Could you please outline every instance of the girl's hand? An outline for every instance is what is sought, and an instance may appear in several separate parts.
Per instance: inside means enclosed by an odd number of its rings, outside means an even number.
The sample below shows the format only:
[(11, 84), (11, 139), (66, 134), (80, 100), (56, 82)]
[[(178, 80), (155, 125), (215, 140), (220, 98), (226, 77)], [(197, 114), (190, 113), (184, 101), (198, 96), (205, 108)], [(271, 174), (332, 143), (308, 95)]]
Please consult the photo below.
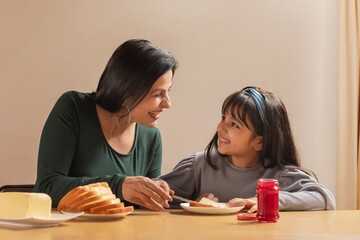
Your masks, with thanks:
[(218, 202), (219, 200), (218, 198), (213, 195), (215, 194), (210, 193), (207, 193), (203, 194), (196, 199), (197, 203), (198, 202), (203, 198), (205, 197), (215, 202)]
[(242, 198), (235, 198), (230, 200), (227, 204), (228, 207), (236, 207), (245, 206), (244, 209), (249, 211), (248, 212), (248, 213), (252, 213), (256, 211), (257, 211), (257, 198), (255, 197), (253, 198), (244, 199)]
[(173, 201), (169, 193), (173, 192), (169, 187), (166, 182), (159, 180), (160, 181), (155, 181), (143, 176), (134, 176), (132, 177), (126, 177), (123, 183), (122, 188), (122, 194), (125, 200), (145, 207), (150, 209), (164, 211), (164, 207), (169, 208), (168, 201)]

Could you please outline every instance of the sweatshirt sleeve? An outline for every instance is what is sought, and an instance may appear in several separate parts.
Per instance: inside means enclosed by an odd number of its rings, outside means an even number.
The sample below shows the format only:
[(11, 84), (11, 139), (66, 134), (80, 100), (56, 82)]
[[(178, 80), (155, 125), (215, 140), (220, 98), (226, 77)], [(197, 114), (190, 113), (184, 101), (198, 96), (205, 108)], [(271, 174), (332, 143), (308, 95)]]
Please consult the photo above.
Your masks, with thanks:
[(75, 95), (71, 92), (67, 92), (60, 97), (51, 112), (44, 126), (41, 137), (38, 157), (37, 178), (35, 185), (34, 191), (46, 193), (52, 198), (53, 207), (56, 207), (63, 196), (68, 192), (75, 187), (97, 182), (107, 182), (112, 190), (117, 196), (122, 197), (122, 184), (126, 176), (122, 174), (114, 174), (96, 177), (70, 177), (69, 174), (74, 156), (79, 132), (79, 119), (77, 113), (79, 110), (75, 100)]
[(324, 186), (318, 183), (314, 178), (302, 171), (298, 169), (286, 169), (280, 174), (279, 179), (279, 185), (280, 189), (279, 198), (279, 210), (335, 210), (335, 199), (332, 193)]
[(175, 195), (176, 195), (193, 200), (197, 195), (197, 187), (196, 180), (194, 172), (194, 163), (195, 155), (193, 155), (187, 158), (186, 158), (179, 162), (171, 172), (161, 175), (159, 178), (166, 181), (169, 185), (171, 189), (175, 191)]

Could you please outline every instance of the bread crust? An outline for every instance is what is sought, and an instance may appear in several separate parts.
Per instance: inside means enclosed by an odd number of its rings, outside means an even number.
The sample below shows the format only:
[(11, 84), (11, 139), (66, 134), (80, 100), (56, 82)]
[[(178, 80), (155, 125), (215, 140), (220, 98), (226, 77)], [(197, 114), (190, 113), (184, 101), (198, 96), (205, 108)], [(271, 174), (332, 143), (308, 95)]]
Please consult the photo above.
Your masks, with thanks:
[(134, 209), (133, 206), (126, 206), (128, 207), (119, 208), (115, 208), (106, 210), (105, 213), (106, 214), (115, 214), (127, 212), (131, 212), (135, 210)]
[[(106, 204), (96, 207), (89, 209), (89, 213), (94, 214), (99, 214), (99, 212), (103, 212), (110, 209), (115, 208), (125, 208), (124, 203), (120, 202), (122, 203), (111, 202), (111, 204), (107, 204), (106, 206)], [(112, 199), (111, 201), (113, 201)]]
[(190, 201), (189, 206), (194, 207), (215, 207), (215, 206), (207, 204), (205, 204), (198, 202), (191, 202)]

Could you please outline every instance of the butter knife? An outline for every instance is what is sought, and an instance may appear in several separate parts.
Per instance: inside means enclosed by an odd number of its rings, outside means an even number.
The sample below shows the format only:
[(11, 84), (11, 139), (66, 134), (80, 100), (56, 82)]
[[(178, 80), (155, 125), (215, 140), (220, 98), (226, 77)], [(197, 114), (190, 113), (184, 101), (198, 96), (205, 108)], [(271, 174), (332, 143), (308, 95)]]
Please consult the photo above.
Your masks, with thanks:
[(190, 202), (195, 202), (192, 200), (188, 199), (178, 196), (174, 195), (170, 196), (174, 199), (180, 200), (180, 201), (189, 203)]

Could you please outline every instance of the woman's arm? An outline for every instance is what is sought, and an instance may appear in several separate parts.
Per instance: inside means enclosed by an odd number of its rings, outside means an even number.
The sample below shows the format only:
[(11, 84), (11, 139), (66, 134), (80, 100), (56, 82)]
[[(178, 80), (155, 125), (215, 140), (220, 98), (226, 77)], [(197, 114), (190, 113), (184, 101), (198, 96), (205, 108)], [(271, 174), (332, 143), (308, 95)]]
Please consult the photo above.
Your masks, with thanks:
[(123, 174), (114, 174), (96, 177), (69, 177), (69, 174), (74, 156), (78, 139), (80, 125), (80, 121), (77, 112), (76, 97), (78, 96), (72, 92), (67, 92), (59, 98), (51, 112), (44, 126), (41, 137), (39, 151), (38, 160), (37, 179), (34, 191), (48, 193), (51, 197), (53, 202), (53, 206), (56, 207), (58, 203), (64, 195), (72, 189), (78, 186), (85, 185), (96, 182), (107, 182), (111, 188), (117, 195), (121, 194), (121, 186), (126, 176)]
[(145, 139), (150, 136), (149, 142), (151, 143), (142, 160), (146, 166), (146, 172), (143, 174), (147, 177), (137, 176), (132, 177), (130, 176), (126, 178), (122, 186), (122, 194), (126, 200), (134, 203), (151, 209), (163, 211), (165, 207), (169, 207), (168, 201), (172, 201), (172, 198), (170, 196), (172, 192), (166, 182), (162, 181), (155, 181), (150, 178), (155, 178), (159, 176), (161, 172), (162, 154), (162, 145), (160, 131), (155, 128), (151, 130), (156, 133), (149, 135), (142, 136)]
[(149, 166), (149, 168), (146, 174), (147, 177), (152, 178), (156, 178), (161, 174), (162, 156), (162, 141), (160, 132), (156, 127), (156, 133), (152, 140), (150, 141), (153, 142), (153, 146), (151, 147), (152, 151), (152, 154), (148, 156)]

